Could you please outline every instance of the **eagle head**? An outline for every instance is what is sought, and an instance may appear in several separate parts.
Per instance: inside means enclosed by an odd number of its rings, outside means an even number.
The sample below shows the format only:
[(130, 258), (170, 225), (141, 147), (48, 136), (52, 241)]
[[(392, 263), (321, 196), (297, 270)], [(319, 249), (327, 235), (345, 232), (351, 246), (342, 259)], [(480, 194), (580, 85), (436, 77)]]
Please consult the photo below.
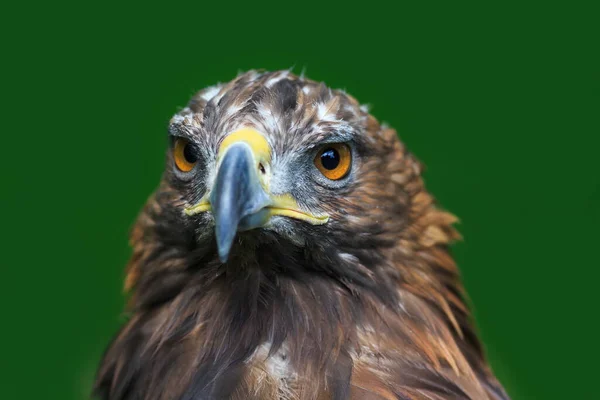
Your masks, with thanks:
[[(251, 71), (226, 84), (210, 87), (197, 93), (186, 107), (171, 119), (168, 130), (170, 142), (164, 177), (145, 214), (161, 227), (152, 230), (154, 237), (197, 260), (202, 257), (202, 265), (248, 265), (254, 262), (283, 274), (323, 273), (342, 282), (360, 282), (367, 286), (374, 284), (373, 268), (394, 262), (392, 254), (403, 236), (409, 242), (406, 230), (410, 225), (411, 211), (430, 199), (414, 197), (423, 191), (418, 161), (405, 151), (394, 130), (380, 124), (351, 95), (285, 71), (266, 73)], [(438, 234), (449, 239), (457, 234), (445, 225)], [(139, 275), (134, 264), (128, 281), (131, 287)], [(393, 266), (388, 273), (398, 273)]]

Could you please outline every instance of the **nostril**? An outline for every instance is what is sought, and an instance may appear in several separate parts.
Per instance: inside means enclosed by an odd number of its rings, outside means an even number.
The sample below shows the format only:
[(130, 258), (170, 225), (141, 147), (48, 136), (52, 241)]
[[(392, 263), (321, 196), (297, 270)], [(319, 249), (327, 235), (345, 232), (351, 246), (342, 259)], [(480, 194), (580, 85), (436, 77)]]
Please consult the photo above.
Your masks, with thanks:
[(265, 169), (262, 163), (261, 164), (260, 162), (258, 167), (261, 173), (264, 174), (265, 174)]

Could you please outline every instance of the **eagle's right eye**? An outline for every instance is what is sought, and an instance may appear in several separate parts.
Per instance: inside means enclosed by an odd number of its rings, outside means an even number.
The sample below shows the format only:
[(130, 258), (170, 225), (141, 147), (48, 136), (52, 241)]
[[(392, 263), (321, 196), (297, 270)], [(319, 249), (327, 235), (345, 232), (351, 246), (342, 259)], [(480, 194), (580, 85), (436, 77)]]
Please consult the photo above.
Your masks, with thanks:
[(192, 170), (196, 164), (198, 160), (197, 152), (192, 143), (187, 140), (182, 138), (178, 138), (175, 142), (173, 149), (173, 155), (175, 163), (178, 169), (183, 172), (188, 172)]

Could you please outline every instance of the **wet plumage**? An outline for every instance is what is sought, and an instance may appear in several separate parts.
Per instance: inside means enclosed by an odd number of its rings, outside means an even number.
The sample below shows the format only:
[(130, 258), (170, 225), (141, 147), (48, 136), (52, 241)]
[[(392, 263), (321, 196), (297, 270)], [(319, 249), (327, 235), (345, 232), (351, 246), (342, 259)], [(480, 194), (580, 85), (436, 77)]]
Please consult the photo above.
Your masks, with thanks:
[[(228, 83), (201, 90), (168, 126), (173, 145), (168, 151), (165, 172), (159, 187), (144, 207), (131, 234), (133, 253), (127, 269), (126, 290), (131, 293), (128, 307), (131, 317), (107, 349), (98, 374), (94, 393), (106, 400), (231, 399), (502, 399), (508, 398), (490, 371), (472, 324), (456, 266), (447, 248), (459, 235), (452, 225), (457, 218), (437, 207), (422, 183), (420, 164), (389, 127), (383, 126), (350, 95), (285, 71), (269, 73), (250, 71)], [(342, 178), (329, 179), (318, 166), (320, 153), (342, 143), (351, 155), (351, 163)], [(177, 160), (177, 142), (188, 146), (183, 166)]]

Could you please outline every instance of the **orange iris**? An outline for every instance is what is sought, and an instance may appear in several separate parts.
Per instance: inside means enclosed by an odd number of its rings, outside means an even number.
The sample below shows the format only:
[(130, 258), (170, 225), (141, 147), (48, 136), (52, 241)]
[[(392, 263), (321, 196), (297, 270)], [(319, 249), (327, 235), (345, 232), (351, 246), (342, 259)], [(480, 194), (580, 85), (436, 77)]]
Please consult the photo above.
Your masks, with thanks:
[(332, 180), (338, 180), (346, 176), (350, 169), (352, 159), (351, 150), (347, 144), (341, 143), (335, 143), (333, 144), (328, 144), (322, 147), (317, 154), (314, 160), (315, 165), (324, 176)]
[(175, 142), (173, 149), (173, 155), (175, 163), (178, 169), (184, 172), (188, 172), (193, 169), (197, 162), (197, 157), (194, 152), (193, 145), (187, 140), (182, 138), (178, 138)]

